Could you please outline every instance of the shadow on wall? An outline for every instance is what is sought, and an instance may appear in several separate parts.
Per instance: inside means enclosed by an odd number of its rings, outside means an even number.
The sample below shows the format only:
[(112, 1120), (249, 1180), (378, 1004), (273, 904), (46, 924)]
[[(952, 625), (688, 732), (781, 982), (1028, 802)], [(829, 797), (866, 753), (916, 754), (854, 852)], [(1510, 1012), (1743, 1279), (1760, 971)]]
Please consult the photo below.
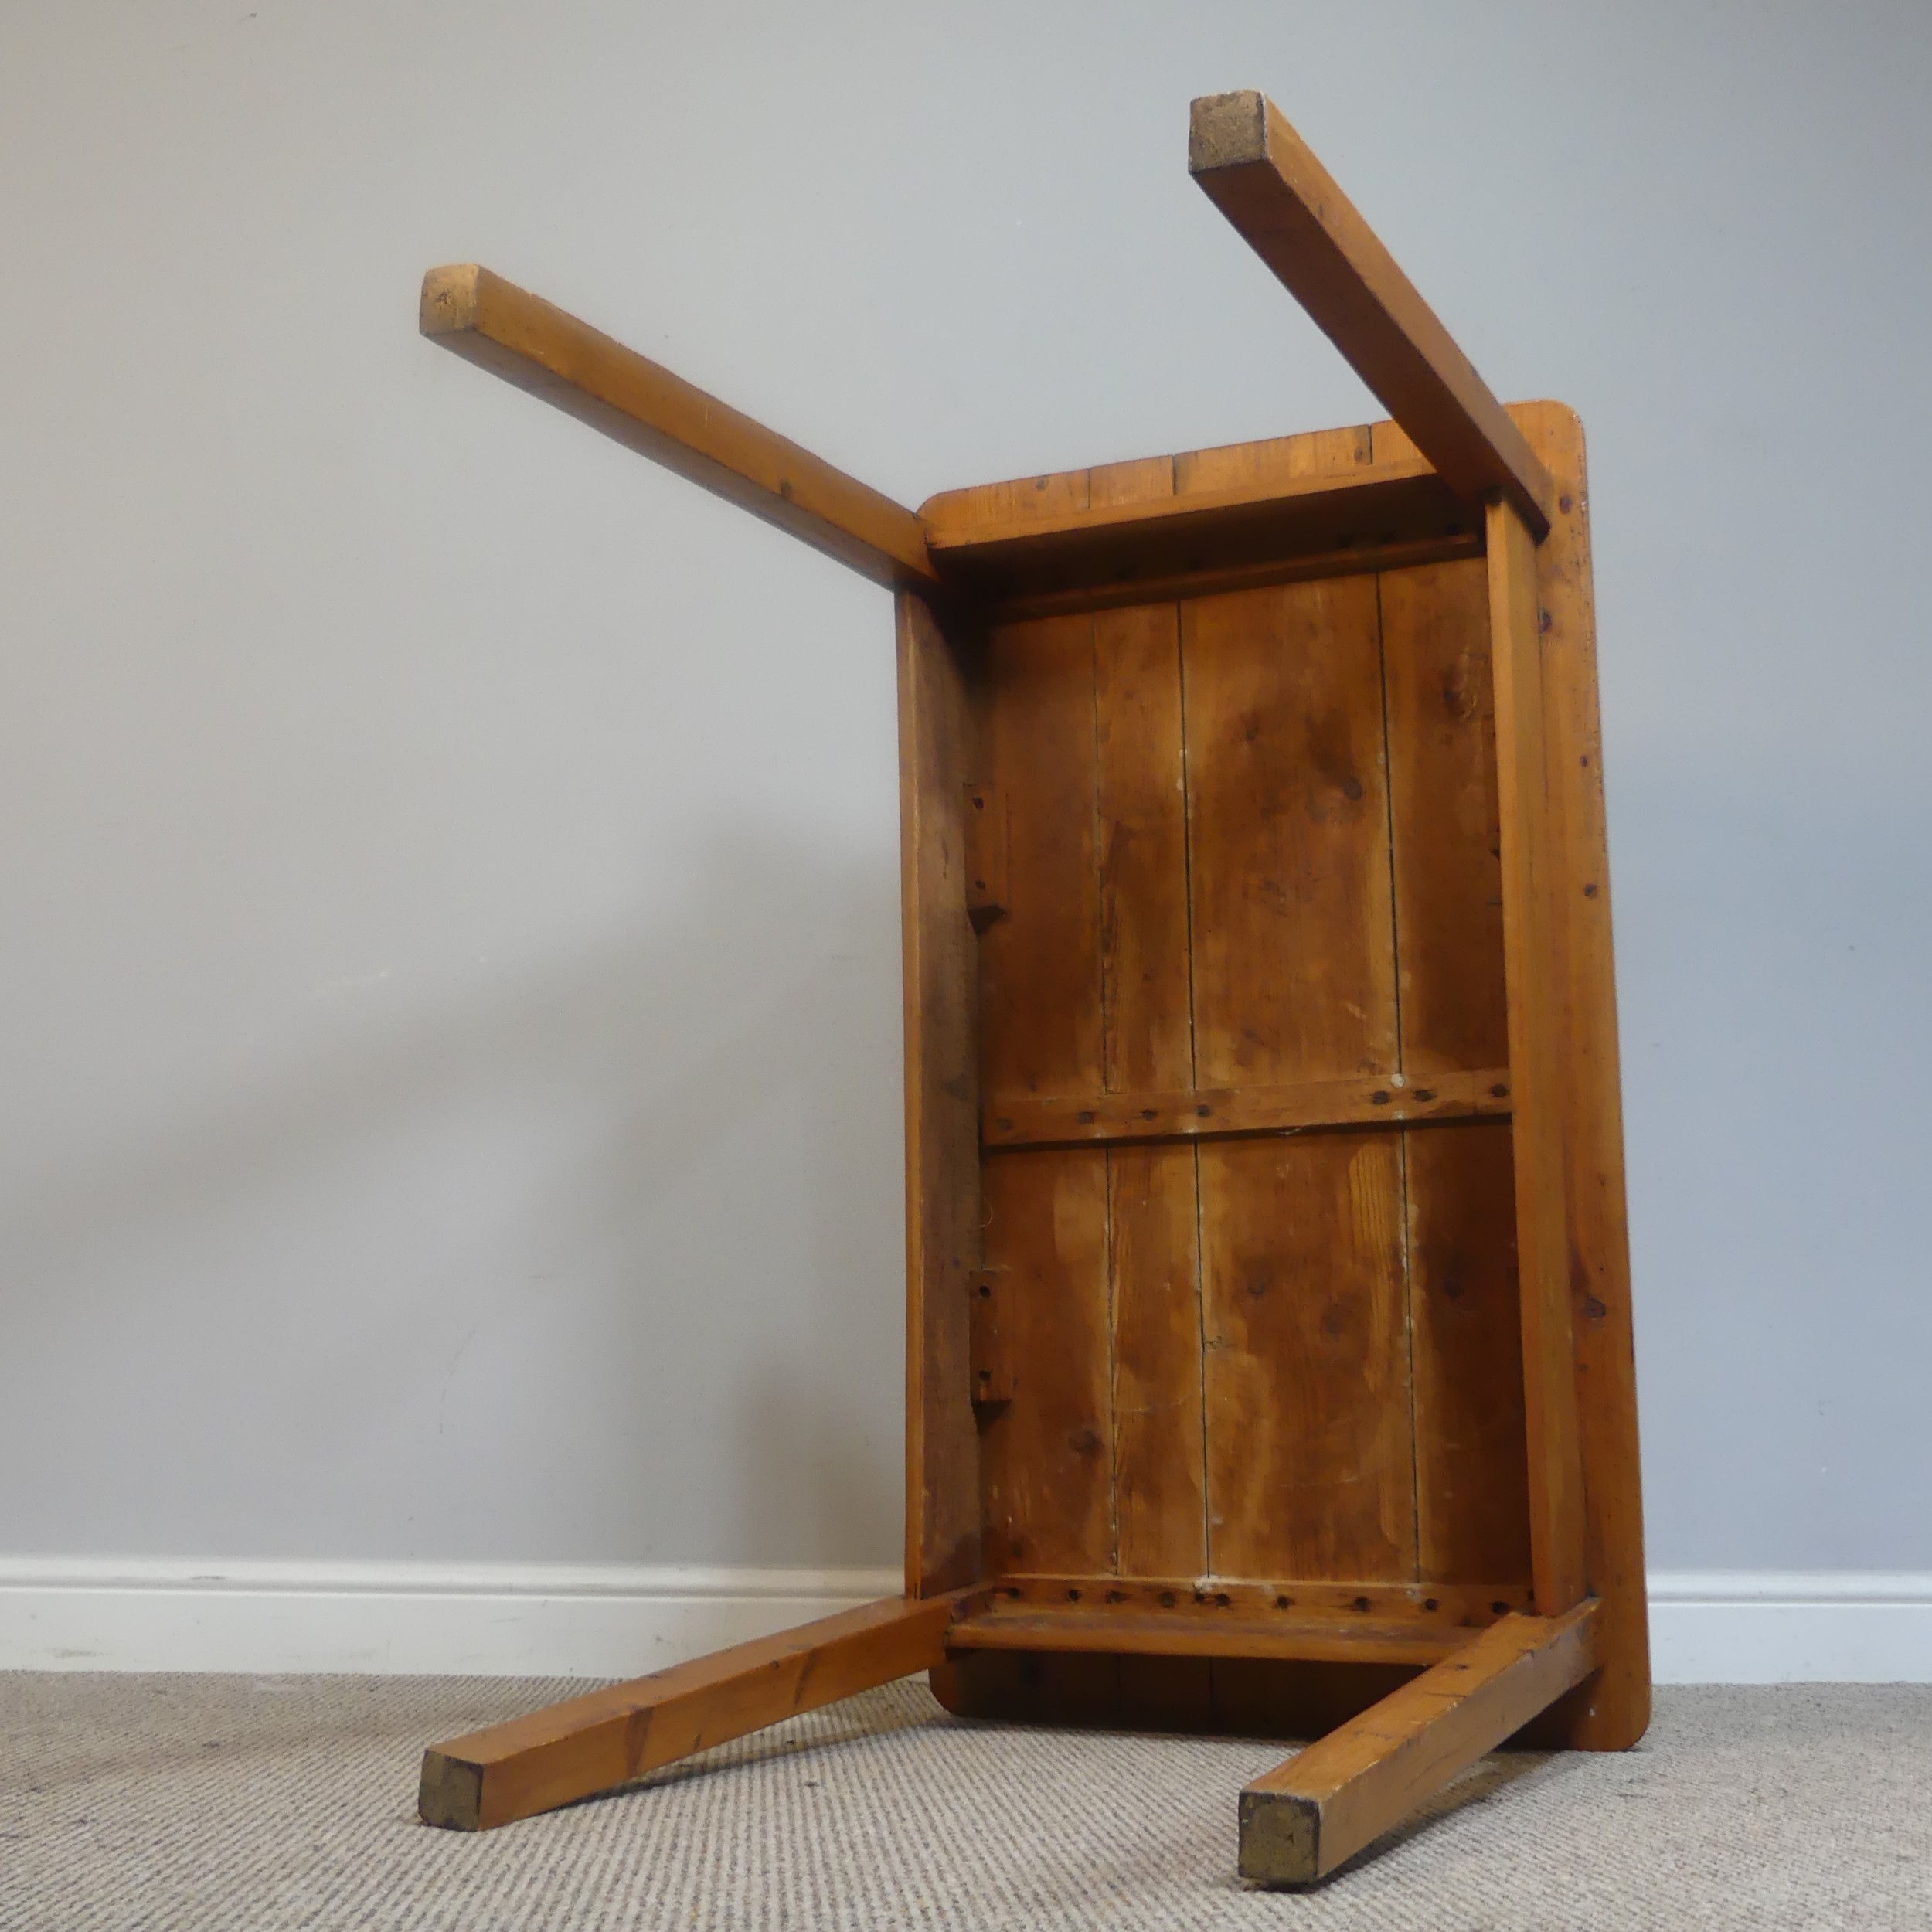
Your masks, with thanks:
[[(881, 853), (828, 864), (825, 849), (757, 830), (713, 837), (694, 858), (685, 892), (648, 921), (505, 982), (472, 983), (382, 1022), (360, 1005), (267, 1076), (147, 1138), (97, 1146), (43, 1187), (11, 1229), (13, 1427), (27, 1441), (36, 1390), (93, 1385), (118, 1418), (105, 1447), (83, 1442), (7, 1508), (10, 1547), (61, 1549), (61, 1524), (80, 1519), (120, 1549), (830, 1563), (894, 1561), (901, 1479), (903, 1219), (896, 861)], [(137, 1430), (154, 1448), (147, 1468), (130, 1468), (124, 1447)]]

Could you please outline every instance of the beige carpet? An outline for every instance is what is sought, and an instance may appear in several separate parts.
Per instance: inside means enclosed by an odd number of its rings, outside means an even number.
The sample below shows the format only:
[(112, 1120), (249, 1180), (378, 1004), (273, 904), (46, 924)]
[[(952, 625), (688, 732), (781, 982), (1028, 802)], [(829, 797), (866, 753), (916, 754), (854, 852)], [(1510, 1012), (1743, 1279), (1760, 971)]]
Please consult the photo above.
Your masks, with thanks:
[(1376, 1928), (1377, 1932), (1603, 1927), (1932, 1927), (1932, 1686), (1664, 1689), (1644, 1746), (1622, 1756), (1493, 1758), (1409, 1831), (1315, 1893), (1247, 1891), (1234, 1877), (1236, 1791), (1282, 1753), (1270, 1744), (1015, 1730), (951, 1720), (917, 1682), (869, 1695), (721, 1750), (621, 1794), (482, 1836), (430, 1831), (413, 1819), (417, 1760), (423, 1743), (586, 1688), (557, 1681), (0, 1674), (0, 1927), (43, 1932), (280, 1932), (281, 1928), (410, 1928), (412, 1932), (656, 1928)]

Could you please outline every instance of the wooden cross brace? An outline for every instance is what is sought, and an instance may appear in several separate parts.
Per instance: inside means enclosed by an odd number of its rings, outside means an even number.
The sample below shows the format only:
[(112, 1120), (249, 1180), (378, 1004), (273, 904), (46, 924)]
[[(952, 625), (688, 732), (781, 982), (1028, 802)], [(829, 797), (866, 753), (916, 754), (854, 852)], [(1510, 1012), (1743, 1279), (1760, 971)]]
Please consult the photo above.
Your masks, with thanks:
[[(1312, 1706), (1355, 1713), (1240, 1794), (1240, 1872), (1264, 1884), (1322, 1879), (1532, 1719), (1551, 1743), (1619, 1749), (1648, 1722), (1648, 1680), (1616, 1052), (1581, 451), (1573, 418), (1551, 404), (1503, 407), (1288, 123), (1257, 93), (1194, 102), (1189, 164), (1205, 191), (1392, 412), (1394, 423), (949, 493), (914, 514), (543, 301), (474, 264), (431, 270), (422, 286), (422, 332), (894, 590), (900, 615), (909, 1233), (906, 1594), (585, 1696), (430, 1750), (420, 1808), (430, 1825), (482, 1829), (612, 1788), (705, 1747), (921, 1669), (954, 1709), (1126, 1722), (1150, 1708), (1219, 1729), (1270, 1727), (1242, 1671), (1284, 1664), (1326, 1675)], [(1358, 696), (1371, 748), (1341, 743), (1310, 685), (1305, 754), (1263, 770), (1284, 719), (1277, 668), (1356, 650), (1354, 611), (1374, 634)], [(1276, 843), (1216, 897), (1216, 761), (1241, 757), (1235, 787)], [(1294, 958), (1284, 1019), (1278, 943), (1345, 916), (1374, 939)], [(1218, 726), (1211, 682), (1231, 624), (1261, 652)], [(1394, 660), (1401, 625), (1417, 661), (1455, 633), (1413, 733), (1397, 715), (1423, 671)], [(1453, 767), (1463, 790), (1434, 821), (1396, 784)], [(1040, 737), (1061, 672), (1092, 739)], [(1319, 1438), (1282, 1414), (1289, 1370), (1325, 1406)], [(1114, 1672), (1104, 1709), (1066, 1695), (1083, 1662)], [(1060, 811), (1050, 788), (1080, 758), (1100, 760)], [(1320, 896), (1357, 855), (1356, 907)], [(1359, 1332), (1370, 1354), (1336, 1367), (1322, 1352)], [(1323, 1444), (1359, 1430), (1325, 1478)], [(1130, 1402), (1123, 1377), (1172, 1397)]]

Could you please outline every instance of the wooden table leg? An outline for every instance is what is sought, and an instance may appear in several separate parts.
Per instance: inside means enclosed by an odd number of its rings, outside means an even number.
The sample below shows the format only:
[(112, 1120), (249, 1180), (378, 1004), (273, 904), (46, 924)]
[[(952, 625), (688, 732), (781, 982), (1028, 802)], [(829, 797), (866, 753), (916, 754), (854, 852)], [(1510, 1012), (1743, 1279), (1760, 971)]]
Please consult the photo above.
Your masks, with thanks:
[(1590, 1599), (1558, 1618), (1507, 1615), (1452, 1655), (1248, 1786), (1240, 1798), (1240, 1870), (1243, 1877), (1264, 1885), (1307, 1883), (1328, 1875), (1362, 1848), (1398, 1824), (1457, 1774), (1515, 1732), (1596, 1668), (1595, 1603)]
[(961, 1592), (925, 1599), (891, 1598), (587, 1695), (429, 1749), (423, 1762), (419, 1811), (426, 1824), (457, 1829), (488, 1829), (612, 1788), (701, 1750), (941, 1662), (944, 1635)]

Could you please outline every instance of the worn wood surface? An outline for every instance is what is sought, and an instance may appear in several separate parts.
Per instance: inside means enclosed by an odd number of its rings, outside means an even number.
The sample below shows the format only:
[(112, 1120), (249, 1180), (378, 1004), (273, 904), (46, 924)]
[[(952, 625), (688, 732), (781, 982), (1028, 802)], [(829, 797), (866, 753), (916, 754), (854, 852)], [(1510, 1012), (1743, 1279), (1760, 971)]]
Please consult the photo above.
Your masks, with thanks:
[(1537, 554), (1538, 596), (1543, 615), (1543, 692), (1555, 864), (1551, 886), (1567, 985), (1566, 1022), (1559, 1045), (1580, 1428), (1585, 1466), (1586, 1562), (1591, 1592), (1599, 1602), (1600, 1669), (1558, 1705), (1539, 1730), (1542, 1742), (1590, 1749), (1625, 1749), (1644, 1733), (1651, 1704), (1617, 1015), (1589, 533), (1589, 498), (1583, 429), (1573, 411), (1555, 402), (1521, 404), (1514, 413), (1557, 481), (1557, 518)]
[(886, 586), (930, 590), (940, 587), (919, 519), (906, 509), (563, 311), (474, 264), (433, 268), (424, 275), (419, 324), (424, 335)]
[(1204, 187), (1396, 413), (1399, 420), (947, 492), (914, 515), (539, 299), (474, 267), (432, 272), (423, 286), (423, 332), (899, 590), (908, 1183), (907, 1597), (438, 1747), (424, 1762), (424, 1816), (474, 1826), (563, 1802), (759, 1724), (923, 1665), (950, 1707), (991, 1714), (1268, 1732), (1382, 1706), (1258, 1785), (1243, 1802), (1243, 1869), (1276, 1880), (1326, 1872), (1532, 1713), (1548, 1740), (1610, 1748), (1641, 1734), (1649, 1703), (1616, 1043), (1581, 431), (1558, 405), (1500, 406), (1288, 125), (1257, 95), (1196, 102), (1189, 159)]
[(1232, 580), (1345, 573), (1397, 558), (1414, 561), (1471, 553), (1480, 546), (1478, 519), (1428, 464), (1413, 461), (1295, 478), (1259, 481), (1154, 500), (1121, 498), (1102, 507), (1069, 508), (1053, 520), (1035, 516), (1002, 523), (951, 522), (944, 498), (926, 506), (927, 541), (935, 569), (957, 591), (985, 602), (1039, 606), (1119, 601), (1124, 592), (1151, 602), (1165, 585), (1213, 574)]
[(1511, 418), (1366, 222), (1285, 119), (1262, 94), (1248, 91), (1197, 98), (1191, 112), (1189, 168), (1196, 181), (1388, 408), (1446, 481), (1472, 505), (1500, 490), (1539, 538), (1548, 528), (1555, 492), (1548, 472)]
[(432, 1747), (423, 1758), (419, 1810), (425, 1823), (454, 1829), (488, 1829), (607, 1790), (713, 1745), (941, 1662), (945, 1632), (957, 1605), (952, 1597), (893, 1598), (606, 1689)]
[(1406, 439), (1384, 462), (1375, 462), (1369, 426), (1299, 434), (939, 493), (920, 506), (933, 553), (947, 579), (1002, 620), (1009, 621), (1362, 573), (1457, 557), (1478, 558), (1482, 544), (1481, 516), (1429, 473)]
[(1569, 1608), (1585, 1594), (1585, 1526), (1570, 1277), (1561, 1051), (1568, 1002), (1554, 890), (1559, 828), (1553, 824), (1548, 797), (1542, 651), (1535, 546), (1528, 528), (1506, 502), (1488, 506), (1487, 563), (1494, 690), (1510, 1057), (1515, 1087), (1512, 1141), (1532, 1555), (1539, 1611), (1551, 1616)]
[(947, 1644), (952, 1651), (1002, 1649), (1037, 1653), (1092, 1652), (1140, 1658), (1240, 1658), (1432, 1665), (1470, 1641), (1470, 1632), (1437, 1621), (1414, 1618), (1391, 1620), (1311, 1609), (1270, 1613), (1199, 1614), (1081, 1602), (1027, 1607), (999, 1605), (958, 1619), (949, 1629)]
[[(1502, 866), (1486, 571), (1475, 561), (1389, 572), (1379, 580), (1388, 732), (1403, 1064), (1414, 1093), (1443, 1083), (1457, 1066), (1509, 1060)], [(1404, 1137), (1417, 1466), (1419, 1572), (1426, 1579), (1529, 1577), (1522, 1372), (1516, 1294), (1515, 1207), (1509, 1130), (1495, 1124)]]
[(1383, 1073), (1276, 1086), (1265, 1084), (1046, 1097), (993, 1092), (984, 1098), (982, 1135), (986, 1148), (1046, 1144), (1130, 1141), (1180, 1138), (1195, 1139), (1324, 1127), (1366, 1126), (1508, 1116), (1512, 1106), (1509, 1067), (1502, 1064), (1473, 1070), (1436, 1073), (1414, 1079)]
[(1593, 1669), (1597, 1659), (1594, 1603), (1584, 1603), (1558, 1618), (1509, 1616), (1371, 1709), (1250, 1784), (1241, 1794), (1240, 1867), (1243, 1877), (1262, 1885), (1306, 1884), (1325, 1876), (1408, 1815), (1461, 1770), (1517, 1731)]
[(1107, 1217), (1107, 1155), (1103, 1150), (1046, 1150), (1012, 1153), (984, 1168), (986, 1257), (989, 1267), (1006, 1270), (1013, 1376), (1012, 1400), (982, 1417), (981, 1439), (985, 1557), (991, 1574), (1015, 1568), (1111, 1571), (1116, 1559), (1112, 1472), (1114, 1455)]
[[(1355, 573), (1356, 583), (1199, 594), (1002, 627), (1007, 665), (989, 687), (984, 729), (1026, 772), (1039, 932), (988, 930), (981, 939), (983, 1155), (997, 1219), (1004, 1162), (1083, 1146), (1106, 1162), (1107, 1184), (1036, 1224), (1055, 1268), (1080, 1251), (1095, 1364), (1055, 1363), (1051, 1376), (1091, 1398), (1094, 1435), (1111, 1444), (1113, 1564), (1123, 1587), (1158, 1570), (1230, 1580), (1284, 1570), (1511, 1591), (1527, 1607), (1532, 1572), (1503, 917), (1503, 858), (1487, 566), (1475, 559)], [(960, 526), (1048, 526), (1198, 489), (1251, 490), (1417, 454), (1393, 423), (953, 493), (940, 509)], [(1108, 1709), (1220, 1725), (1231, 1706), (1314, 1683), (1265, 1660), (1122, 1658)], [(1605, 1668), (1551, 1713), (1580, 1734), (1641, 1725), (1641, 1563), (1624, 1562), (1638, 1607), (1604, 1601)], [(1031, 1698), (1009, 1716), (1099, 1698), (1091, 1673), (1063, 1685), (1063, 1657), (1044, 1640), (1019, 1672), (958, 1662), (960, 1696)], [(1540, 591), (1566, 639), (1583, 630), (1573, 587), (1587, 582), (1570, 498), (1536, 559)], [(1615, 1483), (1583, 1492), (1591, 1579), (1637, 1519)], [(1067, 1487), (1066, 1546), (1100, 1549), (1099, 1498), (1080, 1482)], [(1553, 746), (1587, 684), (1570, 668), (1546, 679), (1542, 701)], [(1591, 1410), (1586, 1376), (1582, 1413), (1634, 1471), (1634, 1434)], [(1601, 1066), (1606, 974), (1579, 997), (1600, 1016), (1582, 1030)], [(1580, 1302), (1577, 1348), (1616, 1316), (1614, 1299)], [(1595, 860), (1574, 903), (1601, 917), (1600, 800)], [(1552, 781), (1552, 865), (1571, 864), (1560, 791)], [(1180, 1060), (1185, 1036), (1192, 1073), (1165, 1087), (1131, 1083)], [(1597, 1256), (1621, 1234), (1606, 1204), (1595, 1233), (1572, 1220)], [(1192, 1463), (1191, 1373), (1199, 1376), (1199, 1468)], [(1628, 1409), (1611, 1359), (1597, 1387)], [(1011, 730), (997, 716), (1002, 701), (1037, 713)], [(1565, 1146), (1577, 1104), (1565, 1073)]]
[(1182, 605), (1187, 684), (1189, 811), (1196, 1080), (1202, 1086), (1277, 1085), (1396, 1070), (1393, 952), (1376, 584), (1362, 577), (1199, 599)]
[(1226, 1577), (1298, 1576), (1391, 1580), (1414, 1575), (1413, 1460), (1403, 1274), (1400, 1151), (1393, 1134), (1337, 1133), (1204, 1144), (1199, 1149), (1206, 1359), (1210, 1573)]
[(980, 728), (981, 777), (1007, 801), (1007, 912), (980, 936), (980, 1077), (985, 1090), (1057, 1094), (1094, 1092), (1101, 1087), (1104, 1050), (1093, 618), (1084, 615), (995, 628), (990, 635), (985, 697)]
[(1527, 1611), (1532, 1607), (1529, 1582), (1447, 1583), (1317, 1577), (1242, 1579), (1195, 1574), (1046, 1573), (1017, 1571), (988, 1583), (984, 1607), (1052, 1605), (1070, 1601), (1214, 1616), (1225, 1612), (1243, 1616), (1292, 1611), (1432, 1620), (1471, 1632), (1512, 1611)]
[(968, 634), (944, 631), (926, 600), (907, 592), (897, 598), (906, 1238), (906, 1583), (909, 1595), (926, 1595), (970, 1581), (980, 1573), (981, 1515), (978, 1439), (972, 1415), (967, 1282), (982, 1261), (978, 1124), (977, 971), (965, 863), (965, 784), (975, 756), (970, 681), (976, 647)]
[(1207, 1565), (1198, 1209), (1195, 1155), (1189, 1147), (1113, 1148), (1107, 1154), (1114, 1322), (1114, 1484), (1117, 1570), (1124, 1577), (1199, 1576)]
[(1015, 1386), (1016, 1321), (1008, 1304), (1012, 1292), (1005, 1270), (975, 1270), (968, 1278), (971, 1393), (975, 1406), (1010, 1401)]

